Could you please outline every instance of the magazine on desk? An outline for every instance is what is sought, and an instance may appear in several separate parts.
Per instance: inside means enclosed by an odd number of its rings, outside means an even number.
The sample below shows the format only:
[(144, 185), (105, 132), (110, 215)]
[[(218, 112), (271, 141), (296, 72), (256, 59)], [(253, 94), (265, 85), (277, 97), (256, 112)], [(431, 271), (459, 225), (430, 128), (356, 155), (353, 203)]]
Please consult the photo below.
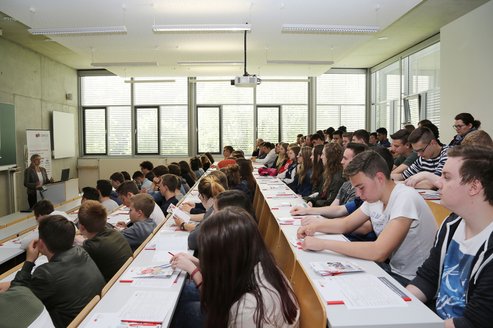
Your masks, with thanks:
[(341, 274), (346, 273), (363, 272), (364, 270), (357, 265), (351, 262), (343, 261), (345, 262), (339, 261), (332, 261), (330, 262), (311, 262), (310, 264), (313, 270), (322, 276), (329, 276)]

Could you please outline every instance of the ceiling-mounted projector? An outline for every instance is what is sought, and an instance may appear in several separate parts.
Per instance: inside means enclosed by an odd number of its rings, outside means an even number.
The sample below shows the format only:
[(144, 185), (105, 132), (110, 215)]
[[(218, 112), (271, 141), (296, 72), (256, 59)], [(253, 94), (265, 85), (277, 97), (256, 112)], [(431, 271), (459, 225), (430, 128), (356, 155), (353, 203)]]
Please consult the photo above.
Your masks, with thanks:
[(248, 75), (246, 76), (238, 76), (231, 80), (231, 85), (233, 85), (237, 87), (255, 87), (261, 83), (261, 79), (258, 77), (254, 75)]

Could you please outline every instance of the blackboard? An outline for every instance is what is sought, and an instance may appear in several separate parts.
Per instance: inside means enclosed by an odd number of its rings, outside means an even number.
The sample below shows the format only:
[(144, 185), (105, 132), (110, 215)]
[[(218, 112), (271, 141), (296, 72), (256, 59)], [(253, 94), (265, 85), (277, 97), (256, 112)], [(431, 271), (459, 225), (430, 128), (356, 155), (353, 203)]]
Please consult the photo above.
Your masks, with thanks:
[(15, 121), (15, 109), (14, 105), (8, 104), (0, 103), (0, 166), (9, 166), (16, 165), (16, 144)]

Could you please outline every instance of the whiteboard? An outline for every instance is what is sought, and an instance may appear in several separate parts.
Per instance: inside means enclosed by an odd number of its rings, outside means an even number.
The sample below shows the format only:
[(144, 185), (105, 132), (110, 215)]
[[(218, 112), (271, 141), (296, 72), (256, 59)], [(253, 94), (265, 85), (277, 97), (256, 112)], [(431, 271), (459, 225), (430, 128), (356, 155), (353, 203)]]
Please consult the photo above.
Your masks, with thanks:
[(74, 114), (70, 113), (63, 112), (53, 111), (53, 147), (54, 145), (53, 155), (54, 159), (65, 158), (70, 157), (74, 157), (76, 153), (75, 144), (75, 129)]

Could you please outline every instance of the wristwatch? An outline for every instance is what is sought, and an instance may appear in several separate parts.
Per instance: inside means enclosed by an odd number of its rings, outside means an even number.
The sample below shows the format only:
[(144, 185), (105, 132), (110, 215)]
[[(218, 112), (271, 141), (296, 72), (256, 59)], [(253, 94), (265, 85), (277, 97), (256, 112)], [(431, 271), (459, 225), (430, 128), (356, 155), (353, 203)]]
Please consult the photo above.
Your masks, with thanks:
[(180, 228), (183, 232), (185, 229), (185, 225), (184, 227), (185, 223), (186, 222), (182, 222), (180, 225)]

